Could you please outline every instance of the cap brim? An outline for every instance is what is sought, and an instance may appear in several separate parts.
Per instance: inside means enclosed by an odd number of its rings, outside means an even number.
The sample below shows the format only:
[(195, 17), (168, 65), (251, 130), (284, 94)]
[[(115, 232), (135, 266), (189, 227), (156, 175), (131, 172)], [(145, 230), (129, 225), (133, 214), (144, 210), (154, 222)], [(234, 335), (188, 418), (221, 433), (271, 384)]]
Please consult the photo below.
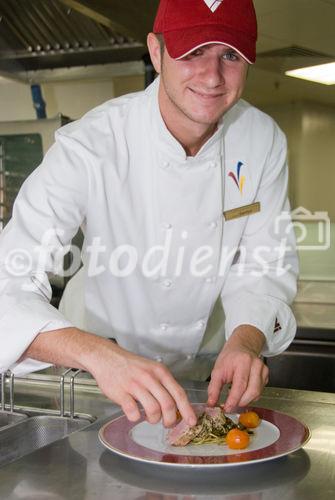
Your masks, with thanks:
[(226, 45), (240, 54), (249, 64), (253, 64), (256, 59), (256, 40), (252, 41), (246, 37), (244, 33), (231, 30), (227, 27), (223, 29), (216, 26), (200, 26), (188, 29), (168, 31), (163, 33), (167, 50), (171, 58), (178, 60), (186, 56), (198, 48), (205, 45), (214, 43)]

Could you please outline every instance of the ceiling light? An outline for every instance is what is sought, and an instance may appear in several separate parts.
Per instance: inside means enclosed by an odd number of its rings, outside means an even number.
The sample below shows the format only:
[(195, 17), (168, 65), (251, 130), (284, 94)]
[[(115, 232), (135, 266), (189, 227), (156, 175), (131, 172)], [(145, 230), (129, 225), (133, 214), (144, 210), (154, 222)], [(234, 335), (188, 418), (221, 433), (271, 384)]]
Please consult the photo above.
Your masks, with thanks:
[(285, 72), (285, 75), (310, 81), (327, 85), (335, 85), (335, 62), (331, 62), (333, 63), (328, 63), (319, 65), (302, 68), (288, 71)]

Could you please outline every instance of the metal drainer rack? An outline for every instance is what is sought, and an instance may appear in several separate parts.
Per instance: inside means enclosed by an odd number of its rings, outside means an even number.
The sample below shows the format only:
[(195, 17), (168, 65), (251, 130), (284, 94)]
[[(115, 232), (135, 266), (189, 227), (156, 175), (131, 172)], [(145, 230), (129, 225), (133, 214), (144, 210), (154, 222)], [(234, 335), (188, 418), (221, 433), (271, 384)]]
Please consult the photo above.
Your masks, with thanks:
[[(74, 370), (69, 367), (60, 377), (59, 384), (60, 406), (60, 410), (56, 412), (48, 409), (47, 413), (52, 413), (64, 417), (68, 416), (72, 419), (76, 417), (75, 410), (75, 378), (84, 370), (79, 369), (74, 372), (70, 378), (70, 401), (69, 414), (66, 414), (65, 409), (65, 386), (66, 376)], [(12, 372), (8, 371), (1, 374), (1, 392), (0, 409), (3, 413), (9, 410), (10, 413), (14, 413), (15, 403), (14, 405), (15, 395), (15, 376)], [(6, 402), (6, 386), (8, 382), (9, 388), (9, 406)], [(40, 411), (46, 413), (45, 409), (38, 409), (34, 408), (34, 411)], [(24, 408), (18, 407), (19, 410), (27, 411), (30, 408)]]

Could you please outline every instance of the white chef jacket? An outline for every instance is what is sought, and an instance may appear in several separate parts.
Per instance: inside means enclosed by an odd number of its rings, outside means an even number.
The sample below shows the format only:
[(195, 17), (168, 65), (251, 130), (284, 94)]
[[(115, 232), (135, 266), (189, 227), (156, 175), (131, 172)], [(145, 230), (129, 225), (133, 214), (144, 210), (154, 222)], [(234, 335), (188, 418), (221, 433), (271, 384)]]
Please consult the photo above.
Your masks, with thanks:
[[(267, 340), (263, 355), (275, 355), (284, 350), (294, 337), (296, 324), (289, 305), (296, 293), (297, 262), (289, 216), (281, 213), (289, 210), (287, 195), (286, 141), (283, 134), (271, 118), (242, 100), (223, 116), (216, 132), (194, 157), (188, 157), (180, 144), (168, 131), (161, 116), (158, 103), (159, 77), (146, 90), (111, 100), (56, 132), (56, 140), (41, 164), (24, 183), (15, 203), (12, 218), (0, 236), (0, 372), (10, 368), (17, 374), (47, 366), (32, 360), (17, 361), (38, 333), (75, 325), (102, 336), (116, 339), (119, 345), (140, 355), (163, 362), (178, 376), (205, 379), (209, 374), (216, 356), (236, 326), (243, 324), (254, 325), (264, 333)], [(51, 292), (47, 274), (54, 271), (55, 254), (72, 240), (80, 225), (83, 231), (82, 268), (69, 286), (61, 312), (49, 304)], [(260, 202), (260, 212), (226, 221), (222, 212)], [(136, 249), (138, 266), (127, 275), (119, 276), (110, 260), (119, 265), (120, 274), (127, 269), (130, 257), (129, 248)], [(169, 257), (164, 270), (159, 265), (160, 250), (168, 240), (170, 246)], [(223, 315), (218, 319), (211, 316), (216, 302), (221, 297), (225, 317), (225, 336), (223, 330)], [(15, 264), (29, 262), (29, 271), (12, 273), (8, 269), (14, 254)], [(276, 249), (284, 235), (292, 248), (282, 257)], [(92, 248), (97, 241), (102, 247), (92, 276)], [(195, 277), (188, 265), (195, 251), (200, 260)], [(266, 247), (271, 249), (261, 254), (263, 261), (256, 257), (253, 250)], [(267, 266), (266, 276), (259, 276), (260, 261)], [(145, 261), (151, 275), (143, 272)], [(51, 237), (46, 241), (45, 232), (51, 230)], [(278, 267), (291, 269), (278, 274)], [(278, 215), (280, 223), (273, 224)]]

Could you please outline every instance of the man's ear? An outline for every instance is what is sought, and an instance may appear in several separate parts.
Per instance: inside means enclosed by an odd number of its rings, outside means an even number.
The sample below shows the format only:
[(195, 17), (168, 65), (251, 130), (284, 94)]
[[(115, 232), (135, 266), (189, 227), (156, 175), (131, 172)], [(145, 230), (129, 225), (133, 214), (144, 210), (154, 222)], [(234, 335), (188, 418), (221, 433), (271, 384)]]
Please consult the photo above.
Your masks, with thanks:
[(147, 44), (151, 60), (155, 70), (157, 74), (160, 74), (161, 70), (161, 48), (160, 43), (158, 39), (154, 33), (149, 33), (147, 37)]

